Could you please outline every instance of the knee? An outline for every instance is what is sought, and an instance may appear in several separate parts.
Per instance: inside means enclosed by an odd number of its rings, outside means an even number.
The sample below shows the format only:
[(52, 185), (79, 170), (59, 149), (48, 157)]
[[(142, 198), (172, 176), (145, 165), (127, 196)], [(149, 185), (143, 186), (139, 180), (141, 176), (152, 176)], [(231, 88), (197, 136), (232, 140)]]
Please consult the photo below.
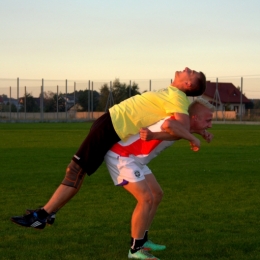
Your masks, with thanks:
[(71, 161), (71, 162), (68, 166), (66, 170), (66, 173), (64, 178), (62, 182), (63, 185), (69, 186), (77, 189), (80, 187), (83, 180), (85, 176), (85, 174), (81, 167), (78, 165), (73, 161)]
[(157, 204), (158, 205), (162, 200), (164, 194), (162, 189), (159, 189), (153, 192), (153, 200), (154, 204)]
[(140, 197), (139, 203), (140, 201), (141, 203), (146, 205), (150, 207), (152, 207), (152, 206), (154, 202), (154, 197), (152, 193), (148, 191), (144, 193)]

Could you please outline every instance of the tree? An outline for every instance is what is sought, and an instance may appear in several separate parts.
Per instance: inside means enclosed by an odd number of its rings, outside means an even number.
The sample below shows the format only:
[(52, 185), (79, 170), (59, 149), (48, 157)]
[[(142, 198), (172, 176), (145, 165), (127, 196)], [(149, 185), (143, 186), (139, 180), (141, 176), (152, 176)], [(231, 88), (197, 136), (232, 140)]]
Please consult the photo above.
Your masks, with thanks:
[[(10, 112), (10, 104), (8, 101), (7, 103), (2, 105), (2, 112)], [(17, 112), (17, 109), (15, 105), (11, 103), (11, 112)]]
[(119, 79), (117, 79), (113, 82), (112, 91), (115, 104), (117, 104), (126, 99), (130, 97), (135, 95), (140, 94), (138, 85), (135, 83), (133, 83), (132, 87), (130, 84), (126, 85), (125, 83), (120, 83)]
[(113, 99), (114, 104), (117, 104), (130, 97), (135, 95), (140, 94), (138, 85), (135, 83), (132, 85), (124, 83), (120, 83), (120, 79), (115, 79), (112, 86), (111, 87), (112, 97), (110, 95), (110, 87), (106, 84), (103, 85), (100, 90), (100, 96), (99, 105), (98, 107), (100, 111), (105, 111), (105, 110), (108, 104), (108, 109), (110, 106), (109, 98), (114, 98)]
[(99, 110), (97, 111), (105, 111), (107, 104), (109, 96), (109, 92), (110, 92), (109, 88), (107, 84), (103, 84), (105, 85), (101, 86), (100, 93), (99, 101), (97, 109)]
[[(57, 93), (54, 93), (50, 91), (46, 92), (44, 92), (44, 111), (47, 112), (65, 112), (66, 101), (62, 93), (60, 92), (57, 96)], [(58, 110), (57, 107), (57, 102), (58, 104)]]
[(39, 112), (40, 110), (39, 103), (38, 105), (37, 99), (36, 99), (29, 93), (25, 93), (25, 96), (19, 99), (20, 108), (19, 111), (22, 112)]
[[(82, 107), (82, 111), (88, 111), (89, 106), (90, 106), (90, 110), (92, 109), (91, 106), (93, 105), (93, 111), (97, 111), (98, 104), (99, 102), (99, 98), (100, 94), (96, 91), (92, 91), (86, 90), (82, 91), (82, 90), (77, 93), (78, 98), (77, 101), (77, 103)], [(90, 100), (90, 105), (89, 102), (89, 98)], [(93, 100), (93, 104), (92, 103)]]

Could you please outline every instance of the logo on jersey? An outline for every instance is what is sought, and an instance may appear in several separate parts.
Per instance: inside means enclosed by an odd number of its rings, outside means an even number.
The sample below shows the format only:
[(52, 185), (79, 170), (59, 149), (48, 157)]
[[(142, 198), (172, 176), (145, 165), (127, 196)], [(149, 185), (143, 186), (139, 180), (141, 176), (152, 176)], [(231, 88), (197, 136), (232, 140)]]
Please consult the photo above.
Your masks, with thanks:
[(140, 173), (139, 171), (135, 171), (134, 173), (137, 178), (139, 178), (141, 174)]

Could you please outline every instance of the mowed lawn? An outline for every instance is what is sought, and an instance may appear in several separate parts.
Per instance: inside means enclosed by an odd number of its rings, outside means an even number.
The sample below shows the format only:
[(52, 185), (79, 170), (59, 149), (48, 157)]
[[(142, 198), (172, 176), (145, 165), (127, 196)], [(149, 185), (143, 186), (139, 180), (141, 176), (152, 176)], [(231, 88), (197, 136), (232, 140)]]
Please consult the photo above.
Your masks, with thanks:
[[(116, 260), (127, 259), (130, 239), (130, 217), (136, 202), (123, 188), (114, 186), (104, 164), (92, 177), (86, 177), (80, 192), (58, 213), (55, 223), (41, 231), (17, 226), (10, 221), (11, 216), (24, 214), (27, 208), (35, 208), (45, 204), (64, 177), (65, 169), (71, 158), (87, 134), (92, 123), (52, 123), (20, 124), (0, 124), (0, 156), (1, 160), (0, 175), (1, 194), (0, 201), (0, 259), (59, 259), (78, 260), (83, 259), (92, 260), (107, 259)], [(182, 140), (177, 142), (161, 154), (149, 164), (164, 191), (164, 197), (149, 233), (150, 238), (155, 242), (165, 244), (167, 250), (153, 253), (162, 260), (181, 260), (232, 259), (237, 260), (260, 259), (260, 170), (260, 125), (219, 125), (215, 124), (211, 130), (215, 137), (211, 145), (203, 141), (201, 149), (198, 153), (190, 151), (188, 142)]]

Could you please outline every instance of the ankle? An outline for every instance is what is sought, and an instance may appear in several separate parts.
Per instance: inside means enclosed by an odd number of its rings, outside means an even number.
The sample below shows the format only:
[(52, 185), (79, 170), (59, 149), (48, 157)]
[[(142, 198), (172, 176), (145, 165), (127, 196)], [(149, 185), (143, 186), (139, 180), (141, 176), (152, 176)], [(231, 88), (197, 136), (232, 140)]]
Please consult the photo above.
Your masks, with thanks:
[(50, 214), (42, 208), (42, 210), (41, 208), (38, 212), (37, 210), (37, 214), (40, 219), (44, 219), (48, 217)]

